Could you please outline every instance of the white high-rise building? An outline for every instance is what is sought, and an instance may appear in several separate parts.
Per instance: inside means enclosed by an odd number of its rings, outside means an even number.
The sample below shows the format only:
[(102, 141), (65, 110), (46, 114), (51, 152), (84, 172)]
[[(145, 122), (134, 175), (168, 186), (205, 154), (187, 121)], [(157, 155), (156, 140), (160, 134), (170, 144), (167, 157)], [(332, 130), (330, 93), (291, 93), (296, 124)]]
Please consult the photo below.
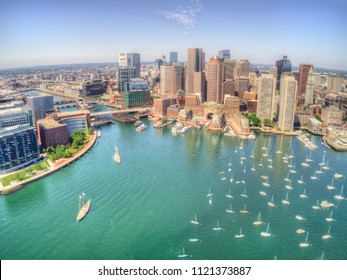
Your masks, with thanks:
[(135, 77), (140, 77), (141, 63), (140, 58), (140, 54), (138, 53), (120, 53), (119, 56), (119, 66), (122, 66), (135, 67)]
[(313, 68), (312, 68), (309, 70), (308, 77), (306, 85), (305, 98), (305, 105), (313, 104), (313, 97), (315, 82), (316, 79), (314, 74), (313, 72)]
[(341, 92), (342, 88), (343, 80), (342, 76), (330, 75), (328, 77), (328, 85), (327, 87), (329, 91), (337, 92)]
[(257, 95), (258, 93), (257, 113), (257, 117), (258, 117), (263, 120), (266, 118), (272, 120), (274, 115), (274, 101), (276, 86), (276, 76), (270, 75), (264, 75), (259, 78)]
[(160, 84), (161, 94), (164, 96), (172, 93), (172, 86), (173, 70), (173, 66), (169, 65), (162, 65), (160, 69)]
[(295, 111), (296, 105), (296, 98), (298, 90), (298, 84), (294, 77), (290, 75), (282, 75), (280, 86), (280, 105), (279, 116), (278, 127), (280, 131), (285, 132), (291, 132), (293, 131)]

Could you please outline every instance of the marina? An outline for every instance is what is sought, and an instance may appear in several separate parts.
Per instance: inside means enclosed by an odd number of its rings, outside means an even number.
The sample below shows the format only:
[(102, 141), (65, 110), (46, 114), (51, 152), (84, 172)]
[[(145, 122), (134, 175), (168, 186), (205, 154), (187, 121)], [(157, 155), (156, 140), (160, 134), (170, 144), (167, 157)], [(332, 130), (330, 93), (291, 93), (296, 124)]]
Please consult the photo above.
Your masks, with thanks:
[[(346, 155), (321, 146), (318, 135), (310, 137), (320, 147), (311, 153), (296, 137), (266, 135), (256, 132), (256, 141), (244, 140), (206, 131), (206, 128), (189, 130), (185, 133), (176, 135), (170, 131), (174, 124), (158, 129), (153, 128), (153, 123), (143, 118), (143, 122), (148, 128), (142, 133), (136, 133), (133, 124), (119, 123), (102, 127), (102, 133), (89, 153), (73, 164), (54, 174), (30, 184), (25, 188), (8, 196), (0, 196), (0, 220), (4, 230), (0, 240), (0, 258), (6, 259), (177, 259), (184, 255), (190, 259), (273, 259), (275, 254), (278, 259), (320, 259), (323, 251), (326, 259), (347, 259), (347, 221), (343, 218), (346, 210), (346, 200), (336, 200), (333, 196), (343, 196), (342, 186), (346, 184), (343, 167), (347, 164)], [(76, 223), (76, 199), (83, 191), (93, 198), (93, 206), (81, 223)], [(323, 152), (325, 156), (325, 163), (329, 162), (330, 171), (322, 168), (323, 174), (316, 174), (317, 180), (309, 179), (322, 162)], [(115, 141), (120, 149), (123, 164), (114, 164)], [(19, 225), (23, 225), (15, 240), (8, 242), (11, 234)], [(307, 243), (313, 245), (301, 249), (299, 243), (305, 243), (306, 232), (310, 232)], [(322, 238), (328, 231), (329, 224), (334, 238)], [(307, 157), (311, 159), (309, 168), (301, 166)], [(264, 164), (271, 158), (273, 169)], [(284, 187), (290, 184), (283, 179), (290, 180), (291, 191)], [(332, 183), (336, 189), (331, 190), (326, 187)], [(161, 247), (159, 251), (153, 251), (153, 247)], [(291, 204), (281, 204), (284, 199)], [(288, 172), (295, 167), (296, 173)], [(268, 188), (262, 185), (268, 181)], [(302, 200), (299, 194), (307, 196)], [(33, 239), (26, 239), (34, 233)], [(88, 235), (83, 234), (88, 229)]]

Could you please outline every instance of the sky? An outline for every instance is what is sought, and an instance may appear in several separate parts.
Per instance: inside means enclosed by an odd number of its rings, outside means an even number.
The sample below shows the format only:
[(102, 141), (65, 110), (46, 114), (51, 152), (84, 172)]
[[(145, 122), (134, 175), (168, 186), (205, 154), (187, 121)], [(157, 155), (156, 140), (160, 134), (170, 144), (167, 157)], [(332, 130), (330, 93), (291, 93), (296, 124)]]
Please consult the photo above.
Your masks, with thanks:
[(206, 62), (213, 56), (218, 54), (218, 50), (229, 49), (233, 59), (248, 59), (251, 63), (272, 64), (286, 54), (294, 66), (305, 63), (324, 68), (347, 70), (347, 0), (341, 0), (237, 0), (193, 0), (189, 1), (177, 0), (55, 0), (0, 0), (0, 69), (28, 66), (101, 62), (118, 62), (119, 52), (137, 52), (141, 54), (141, 61), (151, 62), (165, 54), (168, 60), (170, 51), (177, 51), (179, 61), (186, 61), (187, 48), (202, 48), (206, 54)]

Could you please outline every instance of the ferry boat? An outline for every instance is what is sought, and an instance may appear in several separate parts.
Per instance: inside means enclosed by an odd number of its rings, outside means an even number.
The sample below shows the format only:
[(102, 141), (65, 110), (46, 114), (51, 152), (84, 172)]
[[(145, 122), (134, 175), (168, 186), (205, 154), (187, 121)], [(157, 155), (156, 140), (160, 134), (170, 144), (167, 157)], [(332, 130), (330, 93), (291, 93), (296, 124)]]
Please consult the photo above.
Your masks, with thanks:
[(136, 132), (140, 132), (148, 128), (147, 127), (147, 126), (143, 124), (142, 124), (136, 128)]
[(87, 214), (90, 208), (91, 199), (89, 199), (86, 203), (85, 199), (85, 195), (83, 192), (82, 195), (79, 196), (80, 202), (79, 201), (80, 207), (80, 209), (77, 216), (76, 220), (79, 221), (83, 219)]

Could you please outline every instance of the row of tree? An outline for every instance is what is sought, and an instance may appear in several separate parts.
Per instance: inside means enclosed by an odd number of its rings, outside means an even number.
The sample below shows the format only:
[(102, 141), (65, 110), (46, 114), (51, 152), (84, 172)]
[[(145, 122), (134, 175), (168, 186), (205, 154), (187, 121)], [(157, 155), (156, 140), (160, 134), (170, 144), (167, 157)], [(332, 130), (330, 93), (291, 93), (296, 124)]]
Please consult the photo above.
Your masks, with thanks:
[[(260, 119), (257, 117), (255, 113), (244, 113), (244, 115), (249, 121), (250, 126), (255, 127), (261, 127), (262, 123)], [(264, 126), (270, 127), (274, 127), (276, 125), (275, 121), (271, 120), (267, 118), (265, 118), (264, 121)]]

